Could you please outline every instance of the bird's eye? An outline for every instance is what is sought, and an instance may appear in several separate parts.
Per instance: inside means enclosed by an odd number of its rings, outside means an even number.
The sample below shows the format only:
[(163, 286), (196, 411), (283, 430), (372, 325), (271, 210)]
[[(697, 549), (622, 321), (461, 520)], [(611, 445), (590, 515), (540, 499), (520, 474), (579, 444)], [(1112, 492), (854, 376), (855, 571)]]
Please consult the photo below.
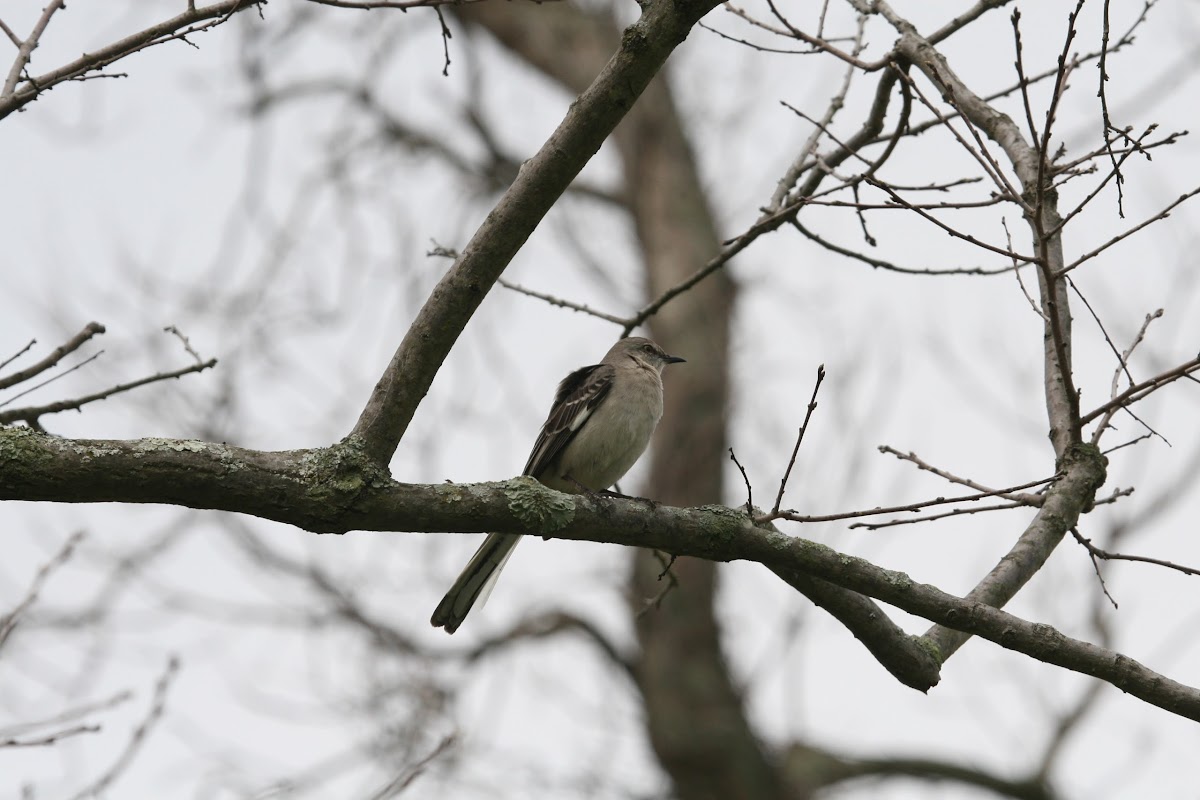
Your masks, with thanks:
[(653, 353), (654, 349), (652, 345), (648, 344), (642, 346), (642, 348), (645, 352), (649, 353)]

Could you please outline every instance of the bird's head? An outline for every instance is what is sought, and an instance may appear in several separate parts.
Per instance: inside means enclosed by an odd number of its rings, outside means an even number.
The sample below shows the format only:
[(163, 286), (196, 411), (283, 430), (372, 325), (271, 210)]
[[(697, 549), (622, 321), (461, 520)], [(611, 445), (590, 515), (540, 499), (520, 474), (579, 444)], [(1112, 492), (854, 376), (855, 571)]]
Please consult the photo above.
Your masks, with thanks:
[(686, 362), (683, 358), (669, 355), (659, 346), (651, 340), (641, 337), (630, 337), (618, 341), (610, 350), (604, 361), (611, 363), (610, 359), (619, 359), (627, 357), (632, 359), (641, 365), (659, 372), (668, 364)]

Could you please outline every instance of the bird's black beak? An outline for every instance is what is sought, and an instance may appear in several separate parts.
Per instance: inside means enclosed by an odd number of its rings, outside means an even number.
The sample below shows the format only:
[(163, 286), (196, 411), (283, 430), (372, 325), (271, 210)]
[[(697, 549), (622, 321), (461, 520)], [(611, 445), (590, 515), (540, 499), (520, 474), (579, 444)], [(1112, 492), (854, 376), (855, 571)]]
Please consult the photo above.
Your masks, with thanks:
[(686, 363), (686, 359), (677, 356), (665, 355), (664, 358), (665, 363)]

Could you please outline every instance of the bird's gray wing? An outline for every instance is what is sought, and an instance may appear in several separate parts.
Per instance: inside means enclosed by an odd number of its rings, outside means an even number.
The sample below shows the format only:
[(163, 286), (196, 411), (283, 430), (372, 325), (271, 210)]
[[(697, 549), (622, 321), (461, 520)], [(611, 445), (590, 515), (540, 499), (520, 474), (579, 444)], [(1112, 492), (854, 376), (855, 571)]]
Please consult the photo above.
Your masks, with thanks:
[(548, 468), (555, 458), (574, 437), (611, 389), (615, 372), (615, 368), (605, 363), (581, 368), (571, 373), (559, 384), (551, 410), (538, 436), (522, 474), (537, 477)]

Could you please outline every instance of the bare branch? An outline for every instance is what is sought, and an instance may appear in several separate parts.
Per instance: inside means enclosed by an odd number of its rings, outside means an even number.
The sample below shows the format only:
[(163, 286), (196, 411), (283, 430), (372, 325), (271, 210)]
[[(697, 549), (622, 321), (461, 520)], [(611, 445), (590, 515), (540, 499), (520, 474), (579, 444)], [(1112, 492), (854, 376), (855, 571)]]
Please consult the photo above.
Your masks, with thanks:
[[(4, 377), (0, 377), (0, 390), (5, 389), (25, 381), (53, 367), (67, 355), (75, 351), (94, 336), (105, 332), (105, 327), (97, 322), (91, 322), (81, 331), (64, 344), (57, 348), (39, 362), (25, 369)], [(0, 367), (6, 365), (27, 350), (35, 342), (31, 342), (25, 349), (6, 361)]]
[(1028, 503), (1014, 502), (1007, 502), (993, 505), (953, 509), (949, 511), (873, 523), (863, 522), (852, 523), (848, 529), (859, 529), (874, 531), (886, 528), (941, 520), (950, 518), (994, 511), (1008, 510), (1029, 507)]
[(55, 13), (65, 7), (65, 0), (52, 0), (43, 9), (29, 36), (25, 40), (21, 41), (12, 30), (5, 27), (6, 32), (18, 47), (18, 51), (3, 86), (0, 90), (0, 102), (9, 97), (13, 94), (22, 73), (28, 64), (33, 50), (39, 45), (41, 37)]
[(11, 356), (0, 362), (0, 370), (7, 366), (27, 352), (37, 343), (37, 339), (31, 339), (27, 344)]
[(218, 360), (214, 358), (169, 372), (161, 373), (127, 383), (117, 385), (103, 391), (70, 400), (59, 401), (41, 406), (18, 408), (0, 412), (0, 425), (7, 424), (17, 421), (23, 421), (35, 425), (40, 417), (49, 414), (70, 410), (78, 410), (84, 405), (153, 383), (178, 378), (188, 374), (197, 373), (216, 366)]
[(933, 268), (924, 269), (901, 266), (897, 264), (840, 246), (831, 242), (805, 227), (797, 219), (791, 221), (791, 225), (809, 240), (830, 251), (864, 263), (872, 267), (904, 274), (930, 276), (955, 275), (996, 275), (1017, 270), (1016, 266), (994, 268), (976, 267), (968, 267), (937, 269)]
[[(307, 2), (340, 8), (365, 10), (378, 9), (396, 9), (406, 11), (413, 8), (434, 7), (445, 5), (461, 5), (486, 1), (484, 0), (307, 0)], [(551, 2), (555, 0), (529, 0), (533, 2)]]
[(149, 732), (162, 716), (165, 706), (167, 692), (179, 668), (179, 660), (173, 656), (168, 659), (166, 667), (156, 684), (153, 698), (146, 716), (134, 731), (128, 743), (111, 767), (85, 788), (73, 796), (71, 800), (87, 800), (103, 794), (130, 765), (144, 743)]
[(1086, 253), (1060, 270), (1057, 274), (1062, 275), (1071, 271), (1099, 255), (1111, 247), (1125, 240), (1150, 225), (1167, 218), (1174, 209), (1188, 200), (1200, 193), (1200, 185), (1198, 187), (1182, 195), (1159, 212), (1112, 238), (1098, 247)]
[[(1135, 348), (1143, 341), (1149, 326), (1153, 320), (1161, 317), (1165, 311), (1161, 308), (1152, 314), (1147, 314), (1133, 341), (1124, 352), (1117, 351), (1111, 339), (1101, 326), (1106, 341), (1117, 357), (1118, 363), (1113, 375), (1110, 392), (1110, 398), (1116, 398), (1121, 374), (1124, 373), (1132, 386), (1135, 382), (1128, 366), (1128, 362)], [(1098, 444), (1117, 409), (1113, 409), (1106, 413), (1091, 437), (1091, 444)], [(1165, 439), (1126, 407), (1121, 407), (1151, 433)], [(1072, 285), (1099, 324), (1100, 320), (1072, 281)]]
[(185, 350), (197, 363), (201, 363), (203, 360), (196, 350), (192, 348), (189, 338), (182, 333), (174, 324), (163, 328), (164, 332), (170, 333), (180, 340)]
[[(901, 460), (910, 462), (923, 471), (927, 471), (953, 483), (1008, 499), (1026, 506), (1040, 506), (1042, 501), (1042, 495), (1024, 493), (1020, 494), (1012, 494), (997, 490), (930, 465), (913, 452), (903, 453), (887, 445), (882, 445), (877, 449), (882, 453), (892, 455)], [(1036, 486), (1047, 481), (1040, 481)]]
[(475, 645), (464, 655), (467, 660), (473, 662), (518, 641), (549, 638), (565, 633), (578, 633), (592, 644), (615, 666), (628, 678), (634, 678), (635, 665), (632, 658), (627, 654), (604, 632), (586, 619), (574, 614), (559, 611), (536, 615), (522, 620), (505, 632), (484, 639)]
[(512, 291), (542, 300), (553, 306), (565, 308), (599, 318), (628, 328), (631, 324), (628, 319), (619, 317), (592, 309), (586, 305), (576, 303), (547, 294), (528, 289), (499, 277), (496, 283)]
[[(415, 780), (420, 776), (431, 763), (457, 744), (457, 738), (453, 734), (443, 738), (433, 750), (414, 764), (410, 765), (392, 781), (371, 796), (371, 800), (385, 800), (396, 796), (402, 792)], [(453, 0), (443, 0), (443, 2), (450, 2)], [(326, 0), (315, 0), (322, 2)]]
[(747, 493), (747, 500), (745, 506), (746, 512), (752, 516), (754, 512), (754, 508), (752, 500), (752, 487), (745, 469), (736, 456), (732, 447), (728, 451), (731, 459), (738, 469), (742, 477)]
[(1180, 378), (1187, 377), (1200, 369), (1200, 355), (1159, 375), (1134, 385), (1109, 401), (1081, 417), (1081, 424), (1085, 425), (1100, 416), (1114, 409), (1133, 404), (1147, 396), (1156, 390)]
[[(792, 164), (778, 182), (775, 192), (767, 206), (768, 211), (775, 212), (788, 203), (788, 194), (806, 167), (806, 163), (814, 157), (818, 147), (821, 134), (826, 131), (836, 115), (843, 107), (857, 69), (854, 65), (849, 65), (845, 72), (840, 87), (830, 100), (824, 115), (820, 122), (815, 124), (813, 132), (802, 147)], [(866, 16), (859, 15), (853, 53), (855, 58), (862, 50)], [(731, 7), (726, 3), (726, 9)]]
[[(134, 53), (156, 45), (175, 40), (185, 40), (185, 36), (210, 29), (227, 21), (233, 14), (260, 6), (264, 0), (222, 0), (207, 6), (197, 6), (190, 2), (183, 13), (82, 56), (58, 68), (34, 77), (30, 75), (17, 80), (0, 95), (0, 120), (35, 100), (44, 92), (65, 81), (77, 80)], [(50, 6), (62, 6), (62, 0), (53, 0)], [(22, 71), (14, 64), (17, 74)], [(14, 77), (10, 71), (9, 82)]]
[[(1005, 497), (1021, 490), (1048, 483), (1056, 479), (1052, 477), (998, 490), (993, 490), (954, 497), (938, 497), (933, 499), (905, 505), (885, 507), (823, 515), (801, 515), (792, 510), (773, 511), (754, 520), (759, 523), (780, 519), (804, 523), (825, 522), (904, 512), (914, 512), (933, 506), (965, 502), (973, 502), (990, 497)], [(1026, 502), (1021, 505), (1031, 505)]]
[(771, 514), (777, 516), (780, 511), (780, 507), (784, 493), (800, 447), (810, 419), (817, 406), (816, 399), (825, 376), (825, 369), (823, 364), (818, 366), (815, 382), (810, 400), (807, 406), (805, 417), (799, 430), (793, 450), (781, 482), (772, 510)]
[(78, 725), (73, 727), (43, 735), (30, 739), (0, 739), (0, 748), (9, 747), (13, 748), (50, 746), (55, 744), (60, 740), (81, 734), (99, 732), (102, 727), (98, 725)]
[(1083, 536), (1074, 527), (1071, 532), (1078, 543), (1084, 546), (1093, 559), (1126, 561), (1151, 564), (1168, 568), (1186, 575), (1200, 576), (1200, 569), (1189, 567), (1165, 560), (1148, 557), (1108, 552), (1094, 545), (1090, 539)]
[(105, 699), (76, 706), (47, 718), (26, 722), (21, 722), (8, 725), (0, 729), (0, 737), (7, 737), (12, 738), (23, 735), (29, 735), (37, 730), (69, 723), (97, 712), (112, 709), (129, 701), (133, 695), (125, 689)]
[(20, 617), (37, 599), (49, 576), (70, 558), (75, 548), (85, 535), (80, 531), (71, 535), (56, 554), (39, 569), (25, 596), (12, 611), (0, 619), (0, 649), (2, 649), (8, 638), (17, 625)]

